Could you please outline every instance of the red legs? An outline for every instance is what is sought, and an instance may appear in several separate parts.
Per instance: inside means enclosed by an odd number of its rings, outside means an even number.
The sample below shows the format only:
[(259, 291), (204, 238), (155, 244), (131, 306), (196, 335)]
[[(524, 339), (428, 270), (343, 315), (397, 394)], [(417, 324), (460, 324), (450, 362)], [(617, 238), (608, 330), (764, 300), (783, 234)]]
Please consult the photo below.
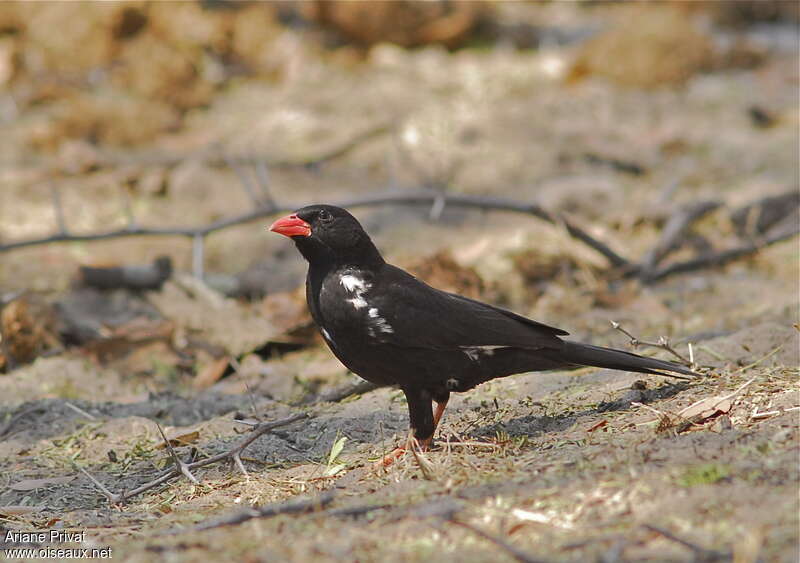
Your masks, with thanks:
[(436, 408), (434, 414), (434, 431), (435, 431), (443, 415), (449, 400), (449, 394), (442, 402), (433, 401), (436, 403)]
[[(418, 448), (419, 451), (429, 451), (433, 440), (433, 431), (428, 438), (422, 440), (418, 440), (412, 436), (408, 438), (405, 445), (397, 447), (391, 452), (375, 463), (375, 467), (388, 467), (397, 459), (403, 456), (406, 452), (412, 448)], [(435, 431), (445, 411), (449, 398), (449, 396), (441, 402), (433, 401), (436, 405), (433, 417), (433, 430)]]

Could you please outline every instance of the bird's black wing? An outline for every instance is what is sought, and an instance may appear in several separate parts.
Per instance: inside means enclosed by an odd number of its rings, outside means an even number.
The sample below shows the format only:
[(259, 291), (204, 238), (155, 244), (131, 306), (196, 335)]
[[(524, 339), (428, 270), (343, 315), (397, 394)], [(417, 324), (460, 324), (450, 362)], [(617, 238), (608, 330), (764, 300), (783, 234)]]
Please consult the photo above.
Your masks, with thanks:
[(370, 306), (376, 308), (375, 315), (384, 321), (392, 330), (381, 331), (379, 342), (405, 348), (422, 348), (448, 350), (485, 346), (514, 347), (529, 349), (553, 348), (560, 349), (564, 343), (557, 337), (568, 333), (559, 329), (542, 324), (505, 310), (464, 297), (435, 289), (400, 269), (387, 264), (379, 274), (375, 290), (370, 293), (368, 299)]

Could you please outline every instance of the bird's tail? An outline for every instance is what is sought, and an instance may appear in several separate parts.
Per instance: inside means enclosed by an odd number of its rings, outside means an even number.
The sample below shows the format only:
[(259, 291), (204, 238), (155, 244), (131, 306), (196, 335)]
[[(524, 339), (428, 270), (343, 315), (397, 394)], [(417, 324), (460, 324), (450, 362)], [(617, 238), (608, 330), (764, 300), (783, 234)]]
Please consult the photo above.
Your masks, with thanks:
[(677, 363), (642, 356), (624, 351), (574, 342), (564, 341), (565, 345), (561, 353), (561, 359), (573, 364), (644, 373), (662, 375), (683, 379), (688, 379), (673, 374), (677, 373), (695, 377), (700, 375)]

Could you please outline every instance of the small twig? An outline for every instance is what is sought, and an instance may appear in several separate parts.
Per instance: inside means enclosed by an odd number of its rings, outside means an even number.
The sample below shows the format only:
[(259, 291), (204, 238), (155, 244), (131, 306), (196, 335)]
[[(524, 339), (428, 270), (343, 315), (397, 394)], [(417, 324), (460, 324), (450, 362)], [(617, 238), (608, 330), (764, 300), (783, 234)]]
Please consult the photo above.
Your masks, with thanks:
[(425, 479), (431, 481), (436, 481), (436, 476), (434, 475), (433, 468), (429, 460), (424, 455), (421, 450), (419, 443), (413, 435), (410, 435), (407, 441), (407, 447), (411, 452), (421, 471)]
[(697, 559), (709, 562), (723, 560), (729, 560), (731, 556), (730, 554), (704, 548), (681, 538), (662, 528), (649, 524), (642, 524), (643, 527), (689, 549), (697, 555)]
[(77, 413), (91, 420), (95, 420), (98, 418), (93, 415), (65, 400), (64, 405)]
[(118, 504), (121, 500), (120, 495), (117, 495), (112, 492), (86, 470), (80, 466), (74, 464), (74, 466), (90, 479), (94, 484), (107, 498), (111, 505)]
[(693, 365), (691, 361), (680, 354), (669, 344), (668, 338), (661, 336), (658, 343), (654, 343), (640, 340), (625, 329), (618, 322), (611, 320), (610, 322), (613, 328), (628, 336), (630, 340), (630, 344), (633, 348), (637, 348), (640, 346), (651, 347), (664, 350), (670, 353), (679, 359), (683, 364), (691, 367)]
[[(335, 496), (335, 491), (324, 491), (319, 496), (309, 499), (295, 500), (258, 507), (249, 508), (234, 514), (200, 523), (190, 530), (195, 532), (227, 526), (237, 525), (255, 518), (267, 518), (283, 514), (296, 514), (314, 512), (318, 511), (332, 502)], [(177, 530), (171, 533), (182, 533), (188, 530)]]
[[(99, 233), (81, 234), (60, 233), (46, 237), (16, 241), (0, 245), (0, 252), (31, 246), (56, 242), (77, 241), (90, 241), (133, 236), (184, 236), (196, 239), (222, 229), (270, 216), (279, 212), (292, 211), (304, 206), (304, 204), (283, 203), (279, 205), (266, 205), (260, 208), (218, 220), (200, 227), (188, 228), (161, 227), (147, 228), (129, 228)], [(524, 203), (502, 198), (451, 193), (447, 197), (447, 205), (463, 207), (520, 213), (533, 216), (552, 224), (563, 222), (569, 234), (606, 257), (612, 266), (622, 268), (632, 267), (630, 263), (603, 243), (593, 238), (579, 227), (546, 211), (536, 204)], [(341, 207), (364, 207), (403, 204), (432, 204), (442, 193), (431, 190), (391, 192), (349, 199), (333, 203)], [(197, 259), (201, 254), (195, 252), (195, 272), (200, 270)]]
[(784, 345), (780, 345), (774, 349), (770, 352), (757, 360), (734, 371), (729, 375), (735, 375), (743, 372), (756, 366), (772, 356), (782, 349)]
[(720, 398), (717, 404), (721, 403), (723, 401), (731, 399), (737, 396), (743, 391), (757, 379), (757, 377), (753, 377), (741, 385), (734, 391)]
[(721, 203), (717, 201), (701, 201), (678, 209), (668, 220), (662, 231), (659, 239), (655, 246), (645, 255), (641, 262), (639, 276), (646, 281), (659, 263), (671, 252), (679, 246), (679, 241), (691, 224), (695, 222), (712, 211), (720, 207)]
[(772, 416), (780, 415), (789, 412), (800, 410), (800, 406), (780, 409), (764, 412), (758, 412), (758, 407), (756, 406), (750, 416), (750, 420), (757, 420), (771, 417)]
[(240, 424), (244, 424), (253, 427), (257, 426), (262, 423), (261, 422), (260, 420), (250, 421), (251, 420), (240, 419), (236, 419), (233, 421)]
[(248, 376), (241, 370), (241, 366), (239, 362), (235, 357), (231, 357), (229, 361), (235, 372), (235, 373), (241, 377), (244, 384), (251, 403), (251, 406), (254, 418), (258, 419), (255, 395), (250, 385)]
[(182, 461), (175, 451), (172, 445), (166, 436), (160, 424), (156, 421), (156, 426), (164, 441), (170, 455), (173, 459), (175, 465), (185, 477), (187, 477), (193, 484), (199, 484), (199, 482), (190, 471), (187, 464)]
[(797, 236), (800, 232), (796, 225), (788, 224), (786, 227), (758, 242), (753, 242), (726, 250), (667, 266), (655, 271), (647, 278), (646, 283), (653, 283), (675, 274), (688, 272), (711, 267), (724, 265), (733, 261), (755, 253), (761, 250), (765, 247)]
[(337, 517), (356, 517), (364, 515), (377, 510), (381, 510), (393, 508), (394, 505), (390, 504), (380, 504), (376, 505), (360, 505), (335, 509), (329, 509), (319, 514), (320, 517), (325, 518), (332, 516)]
[(652, 424), (654, 422), (659, 422), (659, 426), (657, 432), (668, 429), (672, 429), (677, 434), (684, 432), (693, 426), (700, 428), (703, 424), (699, 424), (700, 420), (698, 417), (687, 419), (678, 413), (661, 411), (650, 406), (639, 402), (631, 402), (631, 406), (644, 408), (654, 413), (659, 417), (659, 421), (650, 421), (636, 425), (641, 426)]
[(514, 559), (522, 563), (543, 563), (547, 560), (536, 558), (528, 554), (499, 537), (489, 533), (483, 530), (463, 521), (454, 519), (447, 520), (452, 524), (462, 527), (487, 540), (509, 553)]
[(471, 441), (451, 441), (449, 440), (445, 443), (449, 446), (462, 447), (476, 447), (480, 448), (497, 449), (502, 447), (499, 444), (487, 442)]
[[(580, 241), (601, 254), (606, 258), (613, 267), (626, 270), (635, 267), (626, 259), (618, 254), (605, 244), (591, 236), (582, 229), (563, 218), (559, 219), (566, 228), (567, 232), (574, 238)], [(557, 217), (552, 217), (548, 215), (542, 219), (555, 224), (558, 220)]]
[[(219, 454), (200, 460), (188, 463), (176, 461), (176, 467), (152, 480), (130, 491), (126, 491), (117, 495), (110, 493), (113, 497), (113, 504), (119, 504), (131, 498), (156, 487), (182, 474), (187, 476), (191, 475), (191, 470), (199, 468), (227, 459), (233, 459), (241, 471), (243, 467), (240, 455), (250, 444), (262, 435), (276, 428), (287, 425), (308, 417), (307, 413), (300, 413), (277, 421), (260, 423), (254, 427), (252, 432), (230, 449)], [(169, 444), (169, 448), (175, 459), (174, 451)], [(166, 439), (161, 429), (159, 424), (159, 430)], [(184, 472), (184, 467), (190, 475)]]
[[(633, 407), (640, 407), (645, 409), (657, 415), (662, 418), (668, 418), (671, 416), (678, 417), (678, 415), (674, 413), (666, 413), (660, 410), (641, 402), (633, 401), (629, 404)], [(651, 424), (649, 422), (644, 424)]]

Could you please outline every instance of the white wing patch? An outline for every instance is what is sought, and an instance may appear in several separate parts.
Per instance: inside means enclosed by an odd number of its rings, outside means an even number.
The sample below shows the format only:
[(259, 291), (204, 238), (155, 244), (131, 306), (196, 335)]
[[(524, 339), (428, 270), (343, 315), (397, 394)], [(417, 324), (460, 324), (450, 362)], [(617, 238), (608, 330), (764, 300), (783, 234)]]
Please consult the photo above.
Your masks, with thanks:
[(366, 308), (368, 304), (363, 294), (372, 286), (366, 282), (366, 281), (351, 274), (345, 274), (340, 277), (340, 284), (350, 293), (354, 294), (353, 298), (346, 300), (349, 302), (357, 309)]
[(394, 331), (390, 324), (385, 319), (380, 316), (378, 309), (373, 307), (368, 310), (368, 315), (371, 320), (370, 323), (371, 325), (368, 330), (371, 336), (375, 337), (375, 330), (389, 334), (393, 333)]
[[(360, 310), (369, 306), (365, 295), (373, 285), (365, 280), (351, 273), (347, 273), (340, 276), (340, 283), (348, 293), (353, 294), (352, 298), (346, 299), (347, 302), (351, 303), (356, 310)], [(393, 328), (386, 319), (381, 316), (379, 310), (375, 307), (370, 307), (367, 312), (367, 332), (371, 338), (377, 338), (380, 333), (386, 334), (390, 334), (394, 332)]]
[(465, 347), (467, 346), (460, 347), (463, 352), (473, 361), (478, 361), (481, 355), (486, 356), (493, 356), (496, 349), (506, 348), (506, 346), (486, 345), (488, 346), (483, 346)]

